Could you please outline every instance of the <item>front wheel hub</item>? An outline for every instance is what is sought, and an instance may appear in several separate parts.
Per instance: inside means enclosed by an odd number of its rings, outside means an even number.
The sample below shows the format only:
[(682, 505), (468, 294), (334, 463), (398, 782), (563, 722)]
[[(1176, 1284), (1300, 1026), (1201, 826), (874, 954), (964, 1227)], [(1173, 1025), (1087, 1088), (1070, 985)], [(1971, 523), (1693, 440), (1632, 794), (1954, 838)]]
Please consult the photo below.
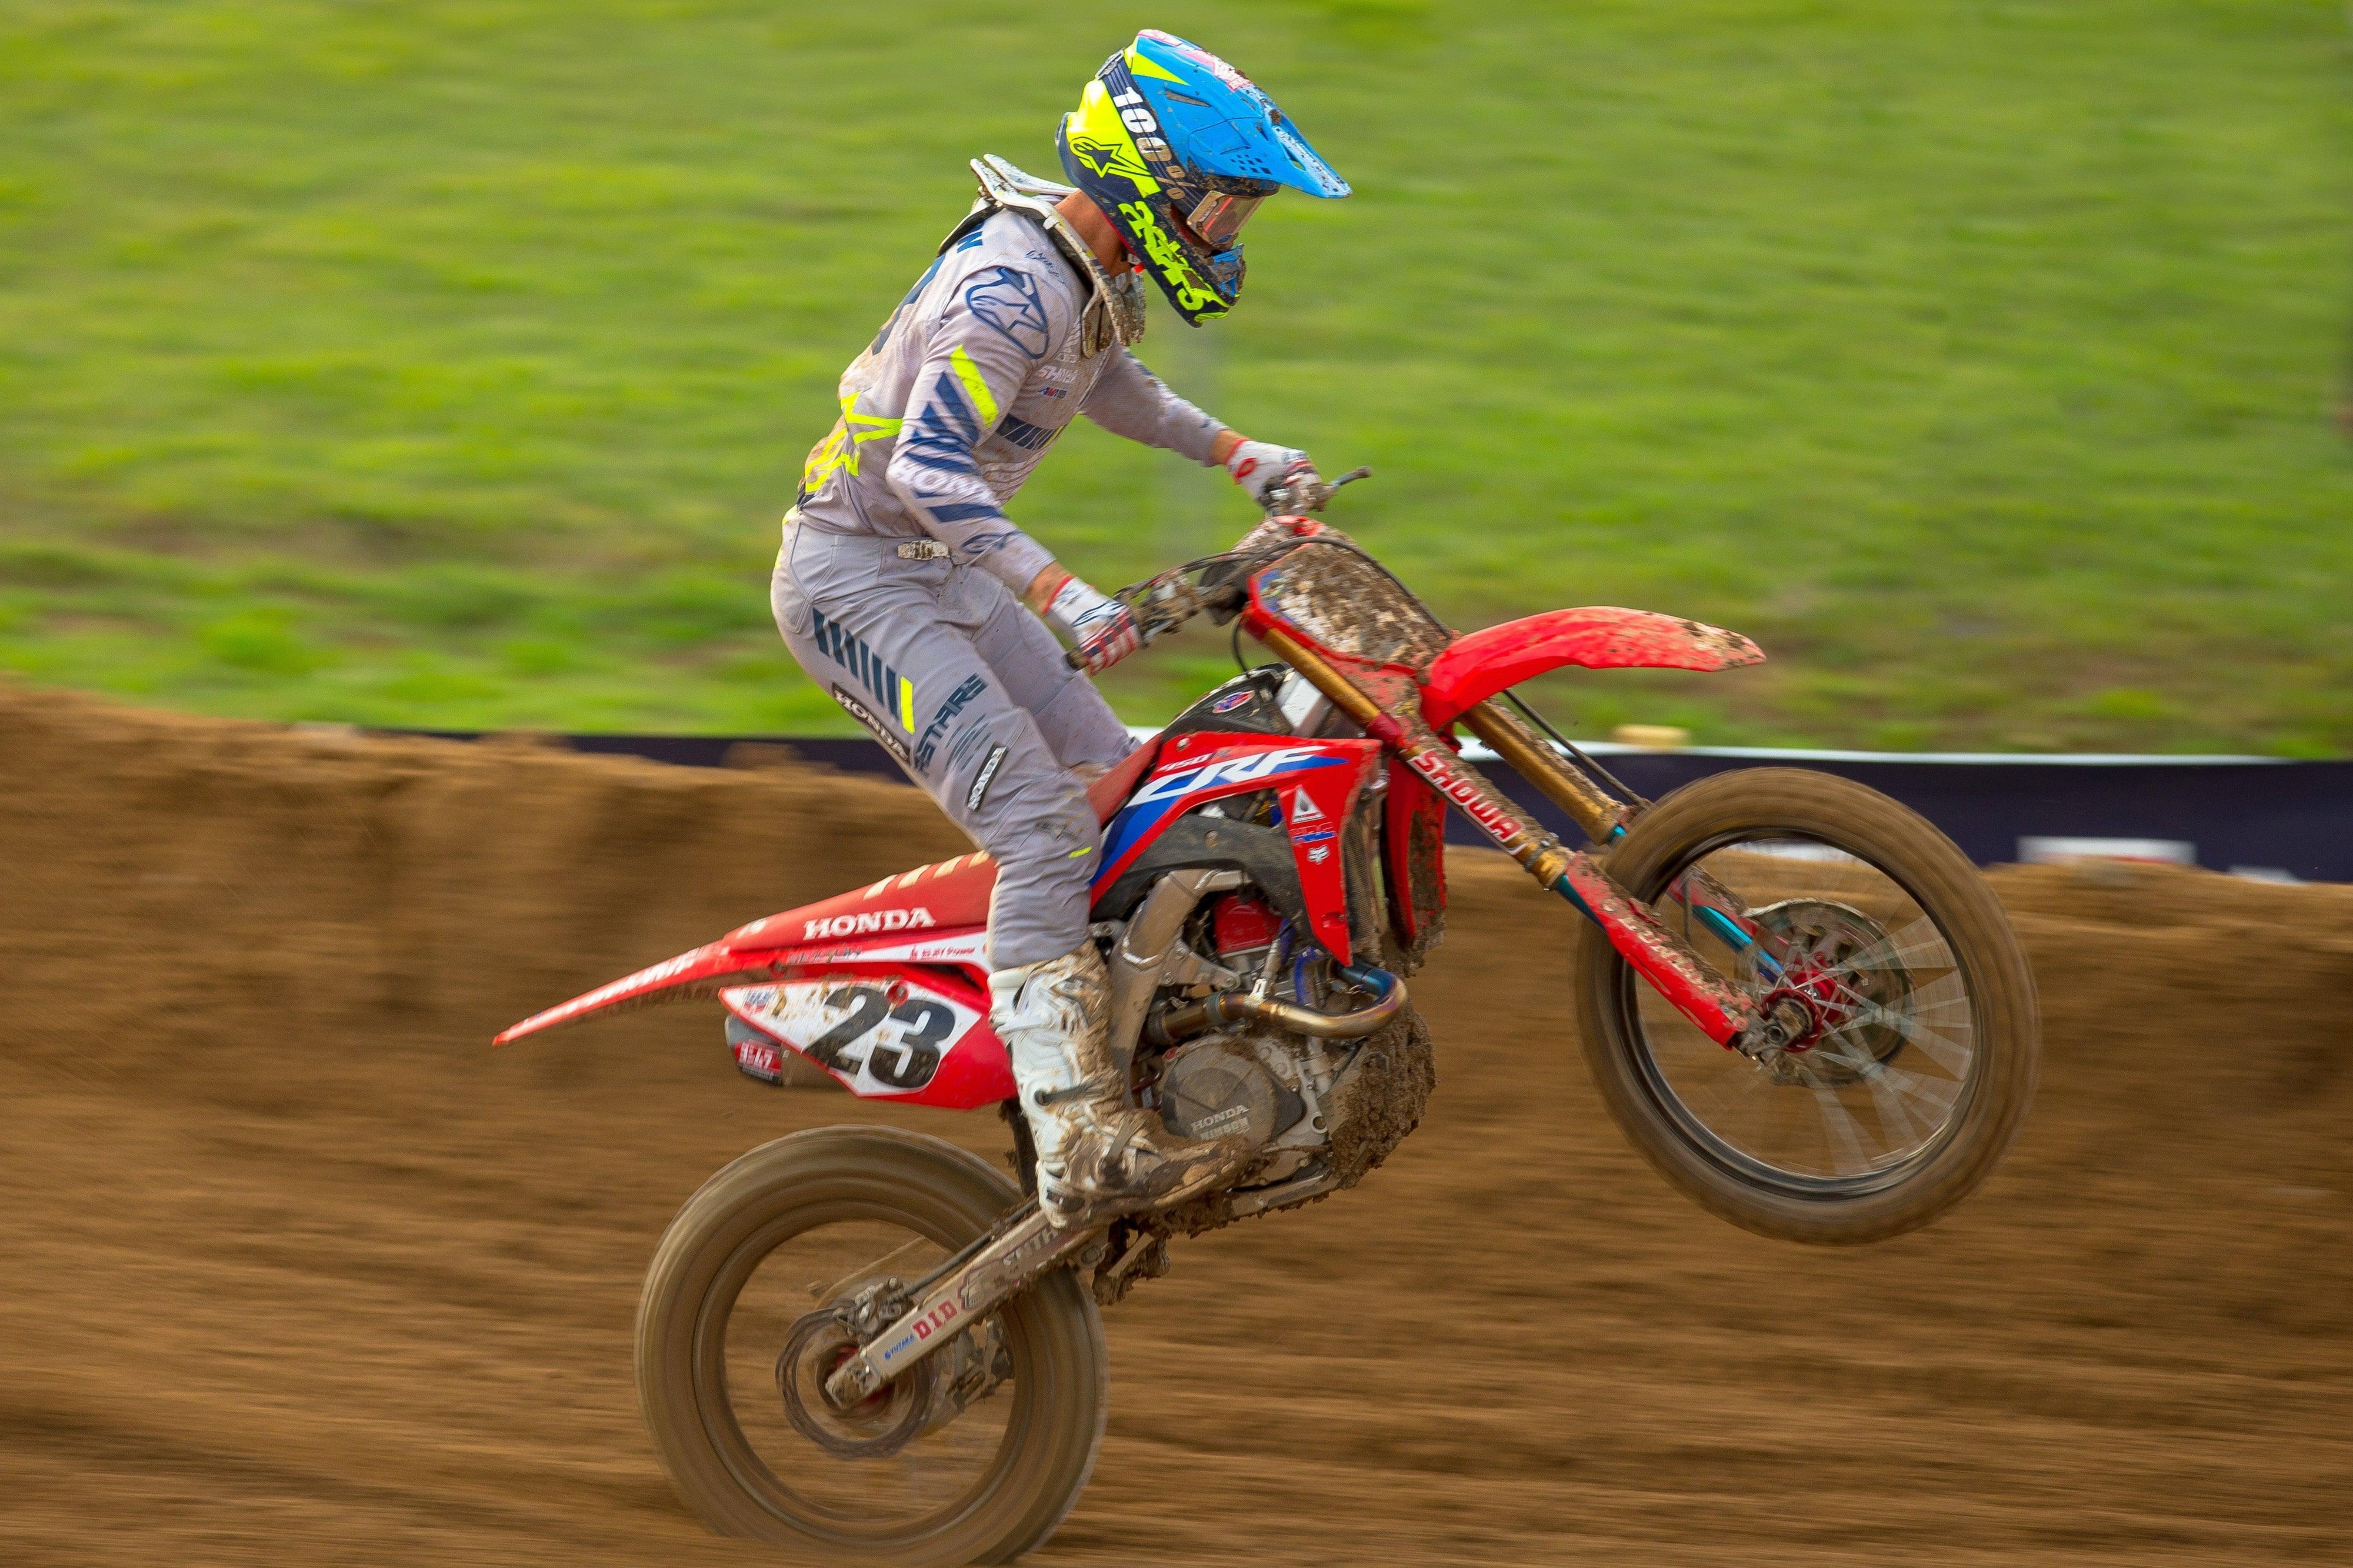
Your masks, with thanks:
[(1837, 1047), (1819, 1057), (1817, 1066), (1849, 1082), (1894, 1058), (1905, 1046), (1902, 1031), (1889, 1020), (1898, 1015), (1911, 990), (1909, 974), (1886, 929), (1853, 906), (1830, 900), (1791, 899), (1750, 911), (1748, 918), (1767, 932), (1782, 964), (1782, 972), (1758, 1000), (1767, 1017), (1786, 1023), (1789, 1032), (1781, 1047), (1792, 1055), (1809, 1053), (1834, 1037)]

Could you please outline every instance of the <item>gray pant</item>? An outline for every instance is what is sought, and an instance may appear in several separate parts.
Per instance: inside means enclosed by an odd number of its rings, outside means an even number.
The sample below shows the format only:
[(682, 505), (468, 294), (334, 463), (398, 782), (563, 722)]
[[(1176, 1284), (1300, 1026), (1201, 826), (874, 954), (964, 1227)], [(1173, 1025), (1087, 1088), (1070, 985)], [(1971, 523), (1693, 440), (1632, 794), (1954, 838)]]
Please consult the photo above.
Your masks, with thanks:
[(999, 970), (1064, 956), (1084, 942), (1101, 832), (1074, 767), (1111, 765), (1134, 744), (1086, 677), (1066, 666), (1059, 642), (1005, 585), (985, 573), (941, 560), (901, 560), (896, 541), (823, 532), (806, 525), (788, 528), (773, 582), (772, 605), (784, 640), (805, 670), (872, 734), (998, 865), (990, 923), (990, 963)]

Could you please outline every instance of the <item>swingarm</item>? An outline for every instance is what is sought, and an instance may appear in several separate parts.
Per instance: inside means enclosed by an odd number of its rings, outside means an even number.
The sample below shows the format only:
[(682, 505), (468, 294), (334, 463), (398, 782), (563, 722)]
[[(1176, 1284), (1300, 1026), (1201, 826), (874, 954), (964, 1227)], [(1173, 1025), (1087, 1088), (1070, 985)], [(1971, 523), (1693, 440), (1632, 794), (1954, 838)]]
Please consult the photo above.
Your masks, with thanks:
[(848, 1408), (879, 1392), (956, 1336), (980, 1322), (987, 1312), (1065, 1260), (1097, 1261), (1084, 1256), (1090, 1247), (1103, 1250), (1106, 1230), (1056, 1231), (1033, 1200), (1010, 1215), (992, 1234), (928, 1279), (910, 1288), (890, 1278), (841, 1304), (852, 1331), (865, 1342), (828, 1377), (824, 1395), (839, 1408)]

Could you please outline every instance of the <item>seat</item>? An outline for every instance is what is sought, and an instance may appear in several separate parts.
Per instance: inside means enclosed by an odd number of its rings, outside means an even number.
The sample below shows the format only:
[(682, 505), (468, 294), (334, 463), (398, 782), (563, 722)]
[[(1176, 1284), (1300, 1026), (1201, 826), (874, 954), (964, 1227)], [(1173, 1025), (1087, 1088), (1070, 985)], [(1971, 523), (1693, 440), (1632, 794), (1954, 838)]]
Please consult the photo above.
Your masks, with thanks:
[[(810, 905), (754, 921), (723, 938), (723, 944), (733, 952), (756, 952), (860, 936), (986, 926), (997, 872), (996, 861), (982, 852), (922, 867)], [(1101, 824), (1113, 816), (1155, 759), (1161, 739), (1155, 734), (1088, 787), (1088, 798)]]

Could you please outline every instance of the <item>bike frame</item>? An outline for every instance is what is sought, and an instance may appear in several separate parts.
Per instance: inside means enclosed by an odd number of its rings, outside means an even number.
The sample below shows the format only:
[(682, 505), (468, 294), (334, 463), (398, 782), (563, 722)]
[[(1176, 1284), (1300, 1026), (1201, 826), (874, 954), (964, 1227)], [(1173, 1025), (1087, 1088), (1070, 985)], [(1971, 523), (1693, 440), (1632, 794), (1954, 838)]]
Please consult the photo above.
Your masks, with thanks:
[[(1456, 639), (1425, 668), (1374, 664), (1326, 646), (1269, 605), (1260, 583), (1279, 563), (1253, 574), (1241, 617), (1244, 627), (1546, 887), (1596, 923), (1619, 952), (1685, 1016), (1720, 1045), (1732, 1046), (1760, 1022), (1751, 999), (1723, 979), (1644, 904), (1616, 885), (1588, 854), (1568, 850), (1461, 757), (1430, 716), (1451, 731), (1458, 720), (1567, 811), (1597, 845), (1621, 836), (1630, 811), (1492, 700), (1493, 694), (1535, 673), (1564, 664), (1721, 668), (1762, 658), (1746, 640), (1709, 626), (1624, 610), (1564, 612)], [(828, 1376), (827, 1395), (845, 1405), (871, 1395), (1041, 1273), (1068, 1260), (1098, 1265), (1108, 1259), (1103, 1232), (1055, 1232), (1033, 1204), (1008, 1216), (992, 1235), (909, 1289), (904, 1311)], [(1778, 971), (1747, 927), (1737, 902), (1690, 875), (1679, 879), (1679, 900), (1736, 949), (1748, 948), (1769, 973)], [(1304, 540), (1322, 531), (1311, 519), (1278, 519)]]

